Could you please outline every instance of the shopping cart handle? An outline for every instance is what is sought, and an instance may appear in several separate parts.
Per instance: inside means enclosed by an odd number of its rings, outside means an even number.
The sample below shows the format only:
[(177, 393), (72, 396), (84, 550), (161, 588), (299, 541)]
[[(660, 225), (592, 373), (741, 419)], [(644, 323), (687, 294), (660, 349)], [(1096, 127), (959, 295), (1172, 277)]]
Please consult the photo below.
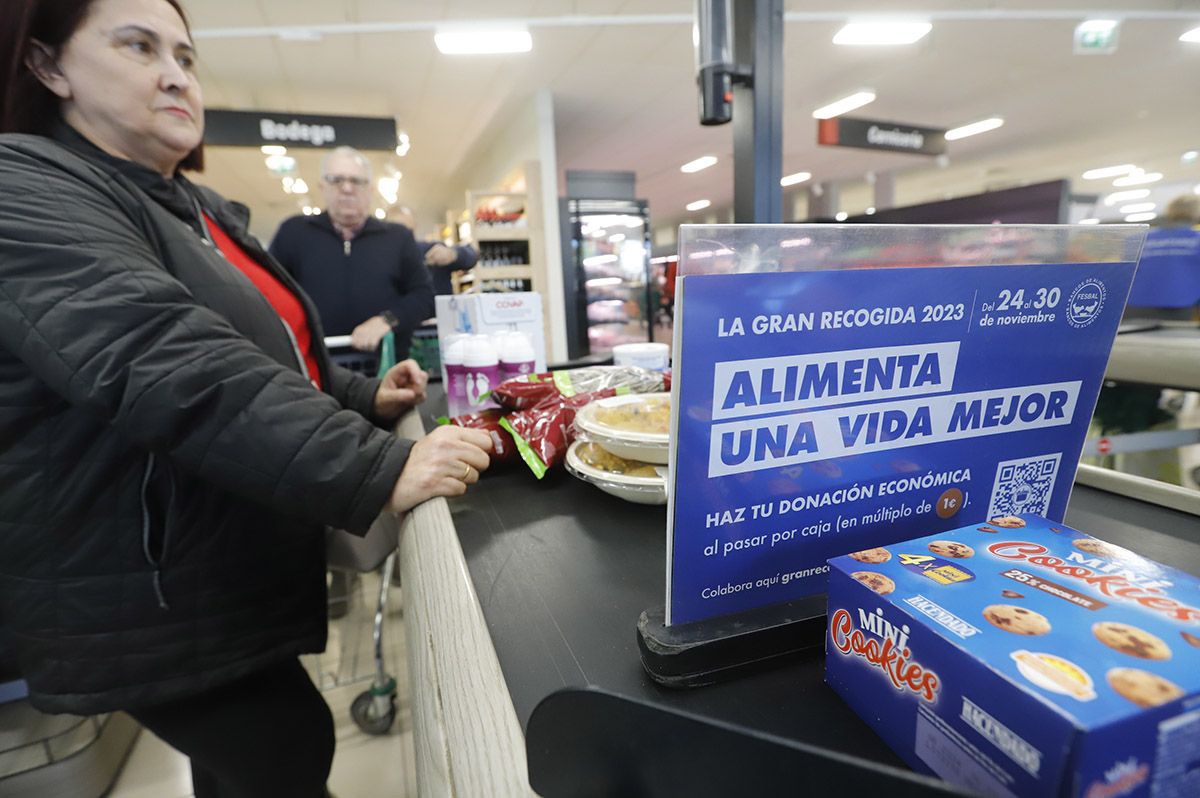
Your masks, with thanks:
[(328, 349), (343, 347), (350, 347), (352, 339), (350, 335), (344, 335), (342, 336), (328, 336), (324, 338), (324, 344)]

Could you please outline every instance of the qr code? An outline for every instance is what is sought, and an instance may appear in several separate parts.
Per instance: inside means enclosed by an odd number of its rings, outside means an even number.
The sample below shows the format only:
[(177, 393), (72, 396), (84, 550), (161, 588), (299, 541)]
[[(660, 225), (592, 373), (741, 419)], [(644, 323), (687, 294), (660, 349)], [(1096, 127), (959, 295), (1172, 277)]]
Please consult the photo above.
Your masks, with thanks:
[(1061, 452), (1015, 460), (1005, 461), (998, 464), (987, 517), (992, 518), (1002, 515), (1028, 513), (1047, 515), (1061, 459)]

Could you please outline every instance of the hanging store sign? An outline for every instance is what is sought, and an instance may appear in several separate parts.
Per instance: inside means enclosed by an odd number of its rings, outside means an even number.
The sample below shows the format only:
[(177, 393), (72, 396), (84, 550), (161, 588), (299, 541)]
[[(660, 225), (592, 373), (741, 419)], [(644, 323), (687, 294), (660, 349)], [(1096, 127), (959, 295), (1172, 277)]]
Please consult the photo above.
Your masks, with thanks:
[[(862, 255), (862, 242), (821, 240), (822, 231), (806, 227), (753, 228), (752, 245), (728, 243), (746, 227), (681, 228), (681, 265), (705, 264), (712, 271), (678, 279), (668, 549), (667, 622), (673, 624), (709, 619), (825, 592), (828, 558), (857, 551), (870, 564), (873, 548), (946, 530), (1025, 512), (1061, 519), (1134, 272), (1136, 248), (1126, 248), (1123, 262), (864, 268), (839, 267)], [(1012, 244), (988, 244), (984, 227), (906, 229), (943, 237), (927, 250), (933, 263), (953, 252), (985, 265), (981, 252), (1011, 250)], [(781, 271), (804, 251), (812, 251), (818, 271)]]
[(205, 115), (205, 143), (209, 145), (255, 147), (267, 145), (281, 145), (286, 147), (331, 149), (338, 146), (347, 146), (365, 150), (394, 150), (397, 145), (397, 132), (395, 120), (389, 117), (356, 117), (300, 114), (270, 111), (240, 111), (220, 109), (207, 109)]
[(928, 128), (905, 124), (840, 116), (829, 119), (818, 120), (818, 143), (823, 145), (840, 146), (931, 155), (939, 155), (946, 152), (945, 130)]

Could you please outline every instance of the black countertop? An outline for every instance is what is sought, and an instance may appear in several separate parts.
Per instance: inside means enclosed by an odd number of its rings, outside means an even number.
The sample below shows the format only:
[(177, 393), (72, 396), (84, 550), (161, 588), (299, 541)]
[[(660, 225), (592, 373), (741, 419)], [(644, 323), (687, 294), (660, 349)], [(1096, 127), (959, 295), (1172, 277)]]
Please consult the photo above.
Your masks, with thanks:
[[(522, 464), (494, 468), (465, 496), (449, 502), (466, 560), (521, 726), (526, 729), (536, 705), (561, 688), (592, 686), (652, 706), (685, 713), (905, 770), (906, 766), (823, 681), (824, 655), (820, 649), (773, 669), (702, 688), (674, 689), (660, 686), (646, 675), (640, 661), (635, 629), (640, 612), (664, 603), (666, 508), (629, 504), (557, 470), (539, 482)], [(1082, 486), (1075, 486), (1066, 523), (1155, 559), (1200, 576), (1200, 527), (1195, 517)]]

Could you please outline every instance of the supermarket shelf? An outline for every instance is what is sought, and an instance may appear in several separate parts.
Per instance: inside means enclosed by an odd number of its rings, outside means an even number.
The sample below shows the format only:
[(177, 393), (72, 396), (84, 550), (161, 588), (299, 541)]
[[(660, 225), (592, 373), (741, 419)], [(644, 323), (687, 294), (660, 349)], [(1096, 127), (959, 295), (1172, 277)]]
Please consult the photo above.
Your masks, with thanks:
[(471, 232), (475, 243), (490, 241), (523, 241), (530, 238), (528, 226), (509, 226), (473, 225)]

